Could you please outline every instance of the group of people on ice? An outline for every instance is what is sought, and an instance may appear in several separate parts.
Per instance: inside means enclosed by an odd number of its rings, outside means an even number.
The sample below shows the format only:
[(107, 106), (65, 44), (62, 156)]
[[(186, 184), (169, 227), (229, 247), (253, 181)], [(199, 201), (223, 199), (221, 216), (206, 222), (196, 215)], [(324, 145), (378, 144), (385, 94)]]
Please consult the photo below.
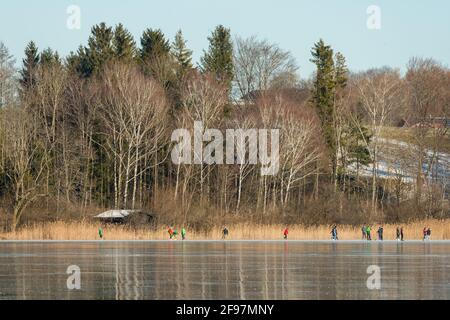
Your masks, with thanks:
[[(362, 235), (362, 239), (365, 240), (371, 241), (372, 237), (371, 233), (372, 229), (370, 225), (363, 225), (361, 229)], [(403, 227), (396, 227), (396, 239), (399, 241), (404, 241), (404, 234)], [(334, 224), (330, 232), (332, 240), (339, 240), (337, 226)], [(431, 229), (428, 227), (424, 227), (423, 232), (423, 240), (430, 240), (431, 234)], [(377, 233), (377, 240), (383, 241), (383, 234), (384, 230), (383, 226), (379, 226)], [(287, 226), (283, 232), (283, 236), (286, 241), (288, 238), (289, 230)]]
[(424, 242), (426, 240), (430, 240), (431, 234), (431, 229), (428, 227), (424, 227), (423, 232), (423, 238)]
[[(178, 232), (178, 231), (171, 226), (169, 226), (168, 231), (170, 240), (176, 240), (179, 233)], [(186, 238), (186, 229), (183, 227), (182, 226), (181, 233), (182, 240), (185, 240)]]
[[(170, 240), (177, 240), (178, 231), (171, 226), (169, 226), (168, 231)], [(225, 240), (228, 236), (229, 232), (227, 227), (225, 225), (222, 230), (222, 240)], [(181, 234), (182, 240), (186, 240), (186, 229), (183, 227), (181, 230)]]
[[(362, 239), (365, 240), (371, 241), (372, 237), (371, 233), (372, 229), (370, 225), (363, 225), (361, 229)], [(172, 240), (177, 240), (177, 237), (180, 233), (170, 225), (168, 229), (169, 239)], [(404, 234), (403, 227), (396, 227), (396, 239), (399, 241), (404, 241)], [(430, 240), (431, 236), (431, 231), (430, 227), (423, 227), (423, 241)], [(337, 226), (334, 224), (330, 232), (332, 240), (339, 240)], [(383, 241), (383, 233), (384, 231), (383, 226), (379, 226), (377, 233), (377, 240)], [(222, 230), (222, 240), (224, 240), (229, 236), (229, 229), (225, 226)], [(283, 232), (283, 237), (286, 241), (288, 239), (289, 231), (287, 225)], [(182, 240), (186, 240), (186, 230), (183, 226), (181, 232), (181, 236)], [(100, 227), (98, 231), (99, 238), (103, 241), (103, 229)]]
[[(372, 236), (371, 233), (372, 229), (370, 225), (363, 225), (361, 229), (362, 235), (362, 239), (365, 240), (371, 241), (372, 240)], [(383, 234), (384, 230), (382, 226), (379, 226), (378, 230), (377, 231), (377, 239), (379, 240), (383, 240)]]

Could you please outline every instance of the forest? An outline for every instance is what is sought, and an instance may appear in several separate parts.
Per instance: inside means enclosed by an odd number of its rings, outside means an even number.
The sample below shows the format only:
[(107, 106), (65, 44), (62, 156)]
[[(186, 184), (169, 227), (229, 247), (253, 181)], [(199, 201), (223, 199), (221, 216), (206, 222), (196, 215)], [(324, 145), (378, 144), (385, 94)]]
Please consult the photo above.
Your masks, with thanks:
[[(400, 223), (430, 218), (443, 219), (450, 218), (449, 190), (450, 166), (450, 69), (432, 58), (412, 57), (405, 64), (405, 71), (389, 67), (352, 72), (343, 53), (337, 52), (321, 38), (311, 45), (311, 62), (316, 66), (314, 74), (304, 78), (291, 52), (268, 40), (256, 37), (242, 38), (219, 24), (208, 38), (209, 46), (196, 64), (181, 29), (172, 39), (158, 29), (145, 29), (137, 42), (123, 24), (112, 26), (101, 23), (92, 27), (88, 42), (62, 58), (52, 47), (41, 50), (33, 40), (27, 44), (20, 66), (4, 44), (0, 43), (0, 225), (3, 230), (15, 230), (30, 223), (81, 221), (108, 209), (142, 209), (155, 213), (161, 224), (186, 224), (196, 231), (231, 223), (323, 225), (332, 223), (354, 225), (370, 222)], [(205, 129), (279, 129), (279, 169), (276, 175), (261, 175), (261, 164), (244, 161), (238, 164), (174, 163), (171, 158), (173, 146), (172, 133), (179, 128), (193, 129), (195, 121), (201, 121)], [(242, 158), (249, 158), (247, 148)]]

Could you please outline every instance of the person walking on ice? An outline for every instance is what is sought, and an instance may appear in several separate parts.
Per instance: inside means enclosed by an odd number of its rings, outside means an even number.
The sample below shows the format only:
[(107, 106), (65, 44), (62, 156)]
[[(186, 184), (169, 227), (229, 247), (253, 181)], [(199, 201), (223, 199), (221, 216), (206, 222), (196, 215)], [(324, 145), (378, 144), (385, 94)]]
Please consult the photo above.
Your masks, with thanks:
[(378, 234), (378, 240), (383, 241), (383, 227), (381, 226), (380, 225), (377, 232)]
[(172, 227), (170, 225), (168, 230), (169, 236), (171, 241), (172, 240), (174, 236), (174, 232)]
[(367, 240), (371, 241), (372, 240), (371, 237), (371, 227), (368, 225), (366, 228), (366, 236)]
[(222, 231), (222, 240), (224, 240), (228, 237), (229, 231), (226, 226), (225, 226)]
[(288, 227), (286, 227), (283, 233), (284, 239), (287, 240), (288, 238), (288, 236), (289, 232)]
[(332, 240), (338, 240), (338, 234), (337, 227), (335, 224), (332, 228), (331, 232), (332, 238)]

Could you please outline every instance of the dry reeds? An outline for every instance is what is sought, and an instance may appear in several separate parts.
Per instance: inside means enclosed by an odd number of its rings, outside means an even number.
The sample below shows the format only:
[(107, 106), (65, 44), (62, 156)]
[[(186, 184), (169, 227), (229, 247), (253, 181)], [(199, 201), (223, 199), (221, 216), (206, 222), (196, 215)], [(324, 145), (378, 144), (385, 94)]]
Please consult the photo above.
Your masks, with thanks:
[[(0, 239), (11, 240), (99, 240), (98, 230), (100, 225), (89, 221), (75, 222), (62, 222), (36, 224), (25, 226), (14, 232), (0, 234)], [(135, 228), (124, 225), (107, 225), (102, 227), (105, 240), (168, 240), (167, 228), (163, 226), (155, 229)], [(282, 235), (285, 225), (265, 225), (237, 224), (227, 226), (230, 232), (228, 239), (233, 240), (277, 240), (282, 239)], [(431, 240), (450, 240), (450, 220), (425, 220), (402, 225), (406, 240), (421, 240), (423, 227), (430, 227), (432, 231)], [(289, 225), (289, 239), (296, 240), (330, 240), (331, 226), (315, 226)], [(221, 239), (222, 232), (221, 227), (214, 227), (208, 232), (196, 232), (187, 228), (187, 240), (216, 240)], [(338, 230), (339, 240), (360, 240), (362, 237), (360, 228), (351, 226), (339, 225)], [(384, 240), (394, 240), (397, 225), (384, 225)], [(378, 225), (373, 225), (372, 230), (372, 239), (376, 239)], [(175, 226), (179, 232), (181, 227)]]

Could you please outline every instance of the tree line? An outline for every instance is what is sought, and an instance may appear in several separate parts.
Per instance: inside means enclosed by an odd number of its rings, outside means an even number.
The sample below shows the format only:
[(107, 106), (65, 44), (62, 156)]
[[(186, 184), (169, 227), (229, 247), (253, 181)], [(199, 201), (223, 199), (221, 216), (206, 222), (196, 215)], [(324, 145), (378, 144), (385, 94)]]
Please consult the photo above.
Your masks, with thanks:
[[(277, 45), (257, 37), (233, 38), (228, 28), (218, 25), (208, 38), (209, 46), (196, 66), (181, 30), (170, 40), (158, 29), (145, 29), (137, 45), (131, 33), (121, 24), (111, 27), (101, 23), (93, 26), (87, 43), (63, 58), (51, 48), (40, 51), (34, 41), (27, 44), (20, 71), (15, 70), (15, 61), (4, 45), (0, 45), (0, 219), (5, 229), (15, 229), (25, 222), (85, 218), (103, 208), (145, 209), (156, 212), (162, 223), (182, 222), (197, 228), (233, 221), (318, 223), (358, 223), (371, 220), (392, 221), (431, 216), (448, 217), (447, 180), (436, 172), (441, 172), (442, 143), (448, 136), (446, 121), (450, 105), (450, 70), (433, 59), (411, 58), (405, 74), (387, 67), (356, 73), (349, 72), (344, 55), (320, 40), (311, 48), (311, 62), (316, 65), (316, 72), (308, 79), (301, 79), (295, 58)], [(201, 164), (197, 165), (173, 164), (170, 155), (173, 145), (171, 134), (177, 128), (193, 129), (194, 121), (202, 121), (205, 128), (227, 129), (276, 128), (280, 130), (280, 170), (276, 176), (261, 176), (259, 166), (245, 162), (235, 165)], [(386, 143), (386, 128), (406, 127), (409, 144), (407, 150), (390, 150)], [(393, 173), (389, 178), (380, 173), (387, 165)], [(248, 159), (247, 149), (241, 156)]]

